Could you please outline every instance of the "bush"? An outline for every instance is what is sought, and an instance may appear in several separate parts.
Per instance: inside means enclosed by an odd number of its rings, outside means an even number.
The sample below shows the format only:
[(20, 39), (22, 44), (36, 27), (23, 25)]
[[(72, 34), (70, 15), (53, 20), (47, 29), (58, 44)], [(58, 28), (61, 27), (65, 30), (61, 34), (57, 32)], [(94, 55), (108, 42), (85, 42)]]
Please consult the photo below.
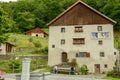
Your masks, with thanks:
[(14, 73), (20, 72), (20, 64), (21, 66), (20, 61), (14, 60), (15, 61), (11, 61), (8, 65), (11, 71), (16, 72)]
[(114, 71), (108, 71), (107, 74), (108, 77), (113, 76)]
[(84, 64), (81, 68), (82, 75), (86, 75), (87, 66), (85, 65)]
[(71, 64), (71, 66), (76, 67), (78, 65), (76, 59), (72, 59)]
[(41, 49), (41, 53), (44, 54), (48, 54), (48, 47), (44, 47), (46, 48)]
[(34, 42), (33, 42), (36, 48), (41, 48), (42, 46), (40, 42), (38, 41)]

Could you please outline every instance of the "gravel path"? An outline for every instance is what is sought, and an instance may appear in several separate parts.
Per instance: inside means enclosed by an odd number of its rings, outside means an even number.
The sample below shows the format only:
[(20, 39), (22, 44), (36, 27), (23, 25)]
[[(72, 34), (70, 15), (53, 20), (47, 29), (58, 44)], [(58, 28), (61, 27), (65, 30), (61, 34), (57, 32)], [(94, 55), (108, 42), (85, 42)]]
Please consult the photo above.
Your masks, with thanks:
[[(44, 80), (103, 80), (105, 79), (101, 79), (105, 77), (105, 75), (100, 75), (102, 74), (96, 75), (91, 75), (93, 74), (89, 75), (70, 75), (56, 74), (52, 74), (47, 76), (46, 77), (45, 75)], [(8, 74), (5, 76), (5, 80), (16, 80), (15, 75), (16, 74)], [(43, 80), (43, 77), (41, 77), (40, 80)]]

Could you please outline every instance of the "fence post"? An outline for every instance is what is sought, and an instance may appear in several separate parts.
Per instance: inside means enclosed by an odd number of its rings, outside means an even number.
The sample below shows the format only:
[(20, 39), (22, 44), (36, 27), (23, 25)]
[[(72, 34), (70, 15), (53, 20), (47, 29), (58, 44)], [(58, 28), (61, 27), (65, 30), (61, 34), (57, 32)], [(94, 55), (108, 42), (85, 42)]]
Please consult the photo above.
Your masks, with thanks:
[(15, 68), (14, 64), (12, 66), (13, 72), (14, 74), (14, 66)]
[(43, 72), (43, 80), (45, 80), (45, 74)]

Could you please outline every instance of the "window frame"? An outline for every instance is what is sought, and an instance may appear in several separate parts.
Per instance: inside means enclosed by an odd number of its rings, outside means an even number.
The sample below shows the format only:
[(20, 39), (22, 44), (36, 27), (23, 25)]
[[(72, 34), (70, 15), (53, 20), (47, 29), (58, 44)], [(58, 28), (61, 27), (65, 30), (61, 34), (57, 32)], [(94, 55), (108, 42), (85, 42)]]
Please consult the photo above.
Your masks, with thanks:
[(102, 26), (98, 26), (97, 29), (99, 31), (103, 31), (102, 27), (103, 28)]
[(76, 57), (85, 58), (90, 58), (90, 53), (88, 52), (78, 52), (80, 53), (76, 53)]
[(108, 65), (106, 64), (104, 64), (104, 68), (108, 68)]
[(85, 44), (85, 38), (73, 38), (73, 44)]
[(61, 39), (61, 45), (64, 45), (65, 43), (65, 39)]
[(105, 57), (105, 52), (100, 52), (100, 57)]
[(52, 48), (55, 48), (55, 45), (52, 45)]
[(65, 28), (63, 26), (61, 29), (61, 33), (65, 33)]
[(74, 32), (83, 32), (83, 26), (76, 26)]
[(117, 55), (117, 52), (114, 52), (114, 55)]
[(98, 43), (100, 45), (104, 44), (103, 43), (103, 40), (99, 40)]

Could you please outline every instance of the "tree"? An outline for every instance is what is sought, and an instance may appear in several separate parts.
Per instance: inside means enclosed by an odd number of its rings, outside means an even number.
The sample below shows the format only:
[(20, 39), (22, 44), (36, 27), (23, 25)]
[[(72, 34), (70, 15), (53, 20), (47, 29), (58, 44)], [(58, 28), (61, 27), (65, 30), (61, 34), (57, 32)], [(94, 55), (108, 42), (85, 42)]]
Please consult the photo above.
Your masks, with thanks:
[(34, 24), (35, 20), (34, 18), (34, 14), (33, 14), (29, 12), (19, 12), (17, 15), (17, 17), (15, 21), (17, 22), (17, 27), (21, 30), (19, 31), (24, 32), (30, 29), (34, 28)]
[(120, 30), (119, 25), (120, 27), (120, 16), (119, 18), (120, 12), (120, 4), (119, 0), (114, 0), (110, 1), (112, 0), (107, 0), (107, 4), (103, 7), (103, 10), (104, 14), (105, 14), (116, 21), (117, 21), (117, 23), (114, 29), (116, 30)]
[[(11, 20), (10, 24), (12, 21), (12, 26), (13, 24), (15, 25), (11, 28), (16, 29), (12, 31), (19, 32), (23, 32), (32, 28), (37, 27), (43, 28), (47, 26), (45, 25), (57, 16), (62, 12), (65, 10), (75, 2), (78, 0), (19, 0), (16, 2), (4, 3), (0, 3), (1, 4), (3, 9), (7, 14), (7, 17)], [(111, 18), (116, 21), (117, 21), (117, 23), (114, 28), (116, 30), (120, 30), (120, 16), (119, 18), (120, 12), (120, 0), (81, 0), (83, 1), (94, 8), (101, 12), (107, 16)]]
[(7, 11), (6, 13), (0, 5), (0, 43), (5, 43), (6, 39), (7, 41), (7, 36), (5, 36), (5, 33), (11, 32), (13, 29), (14, 25), (14, 21), (10, 20), (8, 16)]

